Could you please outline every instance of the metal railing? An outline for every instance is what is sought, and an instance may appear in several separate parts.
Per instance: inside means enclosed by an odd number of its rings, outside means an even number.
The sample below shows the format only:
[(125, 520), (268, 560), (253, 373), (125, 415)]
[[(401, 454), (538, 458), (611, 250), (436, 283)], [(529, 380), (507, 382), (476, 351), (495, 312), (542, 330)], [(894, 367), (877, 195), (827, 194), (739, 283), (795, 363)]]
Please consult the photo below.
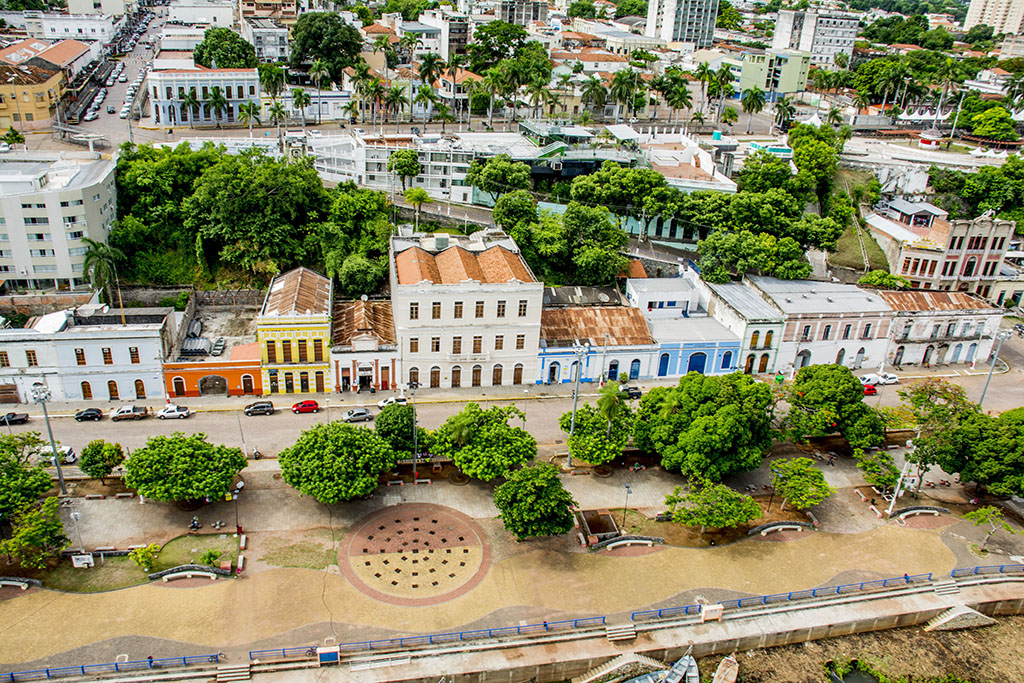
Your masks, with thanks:
[(222, 654), (215, 654), (140, 660), (65, 667), (54, 667), (35, 670), (7, 673), (0, 675), (0, 680), (13, 682), (18, 681), (45, 680), (63, 677), (119, 673), (155, 669), (166, 669), (190, 666), (200, 664), (219, 663)]
[(1009, 565), (1002, 565), (980, 566), (969, 568), (954, 569), (950, 574), (951, 578), (957, 578), (967, 576), (991, 574), (998, 574), (1013, 573), (1024, 574), (1024, 565), (1020, 564), (1011, 564)]
[[(345, 643), (338, 643), (339, 649), (344, 652), (371, 651), (429, 646), (463, 641), (525, 635), (556, 631), (570, 630), (604, 625), (606, 616), (599, 616), (579, 619), (547, 622), (526, 625), (444, 633)], [(294, 657), (310, 657), (315, 655), (317, 646), (307, 646), (253, 651), (248, 652), (250, 660), (273, 657), (287, 658)]]

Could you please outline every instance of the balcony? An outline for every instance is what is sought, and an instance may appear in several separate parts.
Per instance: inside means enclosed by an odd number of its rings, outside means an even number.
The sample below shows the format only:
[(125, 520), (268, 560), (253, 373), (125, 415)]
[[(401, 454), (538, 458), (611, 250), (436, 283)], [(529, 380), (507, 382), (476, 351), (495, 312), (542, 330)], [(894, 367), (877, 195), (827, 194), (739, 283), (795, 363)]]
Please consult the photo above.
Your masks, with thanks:
[(446, 361), (454, 363), (484, 363), (490, 361), (490, 354), (486, 352), (478, 353), (446, 354), (445, 359)]
[(984, 335), (974, 332), (966, 335), (955, 333), (951, 335), (943, 333), (937, 336), (926, 336), (904, 335), (894, 338), (894, 341), (898, 343), (947, 343), (952, 342), (975, 341), (981, 340)]

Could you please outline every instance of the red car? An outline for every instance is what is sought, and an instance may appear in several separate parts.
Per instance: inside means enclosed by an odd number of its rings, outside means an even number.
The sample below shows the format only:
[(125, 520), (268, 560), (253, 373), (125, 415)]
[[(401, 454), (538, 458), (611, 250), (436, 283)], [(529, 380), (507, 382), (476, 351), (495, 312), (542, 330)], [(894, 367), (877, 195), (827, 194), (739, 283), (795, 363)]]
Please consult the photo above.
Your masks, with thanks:
[(292, 412), (297, 414), (300, 413), (317, 413), (319, 410), (319, 406), (316, 400), (305, 400), (295, 403), (292, 407)]
[(865, 385), (863, 388), (863, 392), (865, 396), (873, 396), (878, 394), (878, 391), (875, 385)]

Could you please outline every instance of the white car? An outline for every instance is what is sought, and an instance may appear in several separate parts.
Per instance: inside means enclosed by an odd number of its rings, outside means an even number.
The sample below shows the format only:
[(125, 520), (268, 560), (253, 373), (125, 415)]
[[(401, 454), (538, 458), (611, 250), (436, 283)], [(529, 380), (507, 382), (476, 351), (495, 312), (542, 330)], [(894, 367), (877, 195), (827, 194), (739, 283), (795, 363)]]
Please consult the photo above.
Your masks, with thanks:
[(184, 419), (190, 416), (192, 413), (189, 408), (172, 404), (170, 404), (161, 409), (156, 415), (158, 419)]
[(377, 405), (379, 409), (384, 409), (386, 406), (394, 404), (402, 405), (406, 405), (408, 401), (403, 395), (398, 397), (389, 397), (379, 401)]
[[(77, 461), (77, 456), (72, 447), (68, 446), (63, 446), (57, 445), (57, 450), (61, 456), (61, 464), (72, 464)], [(45, 446), (35, 453), (38, 459), (48, 466), (54, 466), (53, 451), (49, 446)]]
[(861, 385), (868, 386), (896, 384), (899, 382), (899, 378), (895, 375), (890, 373), (883, 372), (879, 373), (871, 373), (860, 377)]
[(97, 119), (98, 115), (95, 110), (89, 110), (82, 118), (83, 121), (92, 121)]

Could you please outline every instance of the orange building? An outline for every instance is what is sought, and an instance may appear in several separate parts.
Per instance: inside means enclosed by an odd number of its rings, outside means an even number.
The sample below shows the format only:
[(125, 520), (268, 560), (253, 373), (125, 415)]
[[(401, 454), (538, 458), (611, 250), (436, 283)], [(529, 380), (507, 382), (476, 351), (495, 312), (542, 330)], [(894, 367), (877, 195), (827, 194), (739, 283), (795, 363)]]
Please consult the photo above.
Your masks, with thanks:
[(168, 397), (194, 397), (214, 395), (225, 395), (229, 396), (252, 395), (258, 396), (263, 394), (259, 343), (254, 343), (232, 346), (225, 355), (220, 357), (208, 356), (184, 362), (164, 362), (163, 367), (164, 380)]

